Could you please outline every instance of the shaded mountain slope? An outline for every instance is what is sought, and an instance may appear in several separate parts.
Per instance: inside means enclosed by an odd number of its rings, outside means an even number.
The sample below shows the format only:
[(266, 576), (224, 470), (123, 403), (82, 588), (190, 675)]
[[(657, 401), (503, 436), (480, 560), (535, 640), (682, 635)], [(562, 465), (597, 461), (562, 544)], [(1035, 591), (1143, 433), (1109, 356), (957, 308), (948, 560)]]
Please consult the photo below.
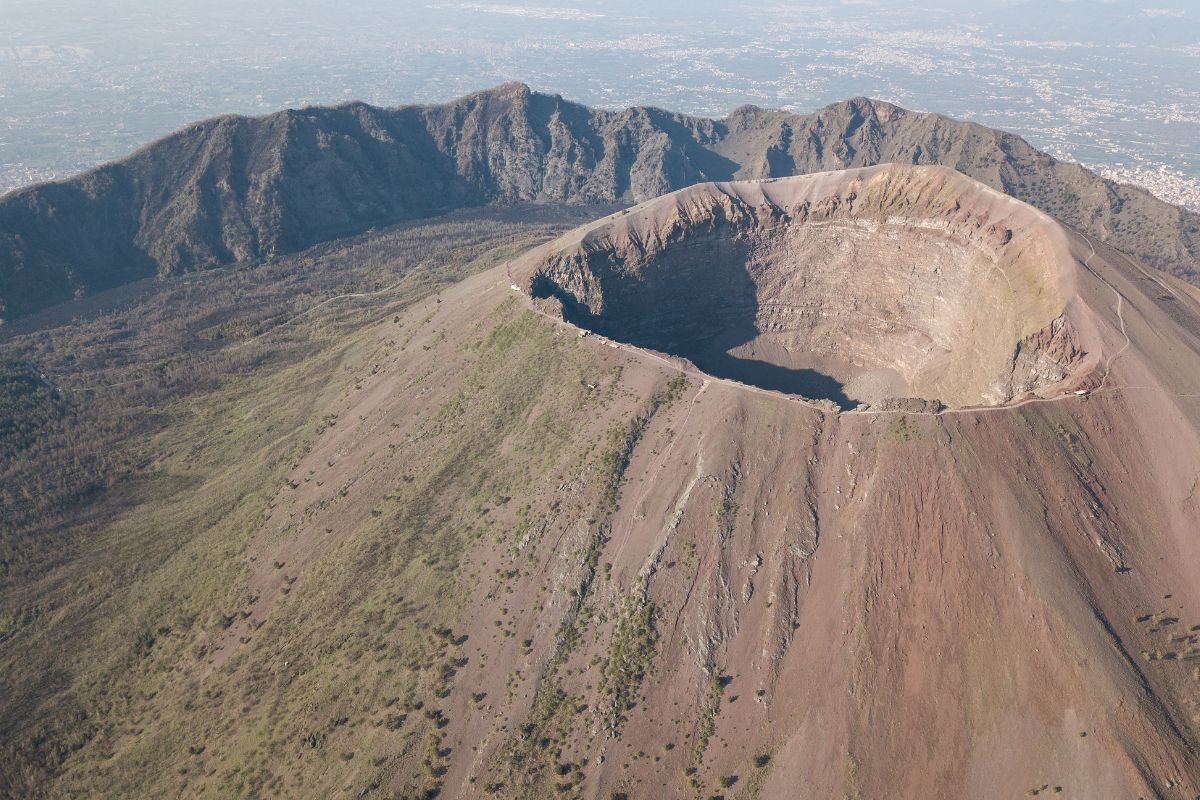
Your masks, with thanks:
[(147, 147), (128, 158), (63, 182), (19, 190), (0, 199), (0, 318), (12, 318), (69, 298), (147, 277), (271, 257), (376, 226), (459, 207), (489, 203), (641, 201), (700, 181), (772, 177), (893, 161), (946, 165), (1032, 204), (1160, 268), (1191, 279), (1196, 276), (1200, 241), (1200, 217), (1036, 151), (1017, 136), (931, 114), (909, 112), (883, 102), (855, 98), (804, 116), (744, 107), (722, 120), (701, 119), (650, 108), (598, 111), (512, 83), (441, 105), (382, 109), (363, 104), (286, 111), (260, 118), (223, 117), (196, 124)]

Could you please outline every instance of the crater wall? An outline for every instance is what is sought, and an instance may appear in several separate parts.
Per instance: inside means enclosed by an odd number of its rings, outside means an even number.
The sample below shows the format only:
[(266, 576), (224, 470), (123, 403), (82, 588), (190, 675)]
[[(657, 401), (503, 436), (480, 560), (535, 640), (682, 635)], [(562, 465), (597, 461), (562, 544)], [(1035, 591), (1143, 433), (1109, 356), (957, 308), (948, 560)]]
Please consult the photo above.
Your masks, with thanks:
[(1085, 357), (1067, 312), (1074, 264), (1062, 229), (1044, 214), (943, 167), (888, 166), (766, 181), (705, 184), (682, 190), (593, 223), (525, 256), (515, 271), (534, 297), (557, 297), (567, 320), (621, 341), (685, 357), (709, 373), (808, 397), (832, 399), (844, 408), (912, 397), (953, 406), (997, 405), (1064, 387)]

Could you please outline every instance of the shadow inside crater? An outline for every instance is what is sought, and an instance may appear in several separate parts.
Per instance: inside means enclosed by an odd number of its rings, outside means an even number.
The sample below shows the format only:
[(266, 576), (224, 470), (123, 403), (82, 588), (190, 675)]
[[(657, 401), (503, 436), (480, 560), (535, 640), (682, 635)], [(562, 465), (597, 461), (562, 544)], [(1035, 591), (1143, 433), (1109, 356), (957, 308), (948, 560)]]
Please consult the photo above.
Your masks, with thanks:
[(831, 376), (816, 370), (803, 368), (791, 368), (759, 360), (740, 358), (727, 352), (711, 351), (686, 355), (699, 369), (713, 376), (732, 380), (766, 389), (818, 400), (831, 400), (843, 410), (853, 410), (857, 404), (845, 394), (843, 383)]
[(797, 368), (732, 354), (739, 347), (759, 338), (757, 288), (747, 268), (746, 242), (717, 235), (700, 241), (698, 246), (666, 254), (635, 279), (614, 273), (601, 254), (590, 254), (597, 262), (590, 271), (599, 277), (604, 299), (603, 311), (595, 313), (573, 293), (541, 274), (532, 281), (531, 293), (534, 298), (556, 297), (561, 303), (564, 320), (577, 326), (632, 345), (685, 358), (709, 375), (814, 400), (830, 400), (844, 410), (853, 409), (857, 403), (846, 395), (843, 384), (828, 374), (809, 368)]

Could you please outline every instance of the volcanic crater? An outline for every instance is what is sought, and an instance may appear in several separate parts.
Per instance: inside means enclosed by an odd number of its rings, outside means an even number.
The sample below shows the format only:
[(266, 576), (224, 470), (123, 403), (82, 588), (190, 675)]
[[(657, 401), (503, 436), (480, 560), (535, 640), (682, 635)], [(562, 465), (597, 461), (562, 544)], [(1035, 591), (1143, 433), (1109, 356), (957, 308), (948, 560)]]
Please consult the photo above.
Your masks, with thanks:
[(529, 253), (514, 265), (513, 275), (533, 297), (550, 301), (568, 322), (619, 341), (687, 359), (704, 372), (766, 389), (834, 403), (839, 409), (998, 406), (1035, 396), (1049, 396), (1081, 384), (1094, 360), (1088, 358), (1070, 312), (1076, 262), (1067, 243), (1070, 234), (1045, 214), (945, 167), (884, 165), (875, 167), (770, 180), (699, 184), (655, 199), (584, 226)]

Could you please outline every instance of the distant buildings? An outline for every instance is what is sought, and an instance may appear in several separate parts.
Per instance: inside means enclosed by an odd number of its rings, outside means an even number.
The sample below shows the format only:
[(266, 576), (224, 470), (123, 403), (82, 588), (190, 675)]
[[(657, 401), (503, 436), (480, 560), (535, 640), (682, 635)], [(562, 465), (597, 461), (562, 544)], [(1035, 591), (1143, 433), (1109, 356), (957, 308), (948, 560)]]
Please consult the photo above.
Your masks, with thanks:
[(1156, 196), (1170, 203), (1186, 207), (1195, 211), (1200, 211), (1200, 178), (1189, 176), (1177, 170), (1173, 170), (1163, 164), (1156, 167), (1141, 165), (1136, 166), (1091, 164), (1089, 167), (1102, 176), (1120, 182), (1139, 186), (1146, 189)]

